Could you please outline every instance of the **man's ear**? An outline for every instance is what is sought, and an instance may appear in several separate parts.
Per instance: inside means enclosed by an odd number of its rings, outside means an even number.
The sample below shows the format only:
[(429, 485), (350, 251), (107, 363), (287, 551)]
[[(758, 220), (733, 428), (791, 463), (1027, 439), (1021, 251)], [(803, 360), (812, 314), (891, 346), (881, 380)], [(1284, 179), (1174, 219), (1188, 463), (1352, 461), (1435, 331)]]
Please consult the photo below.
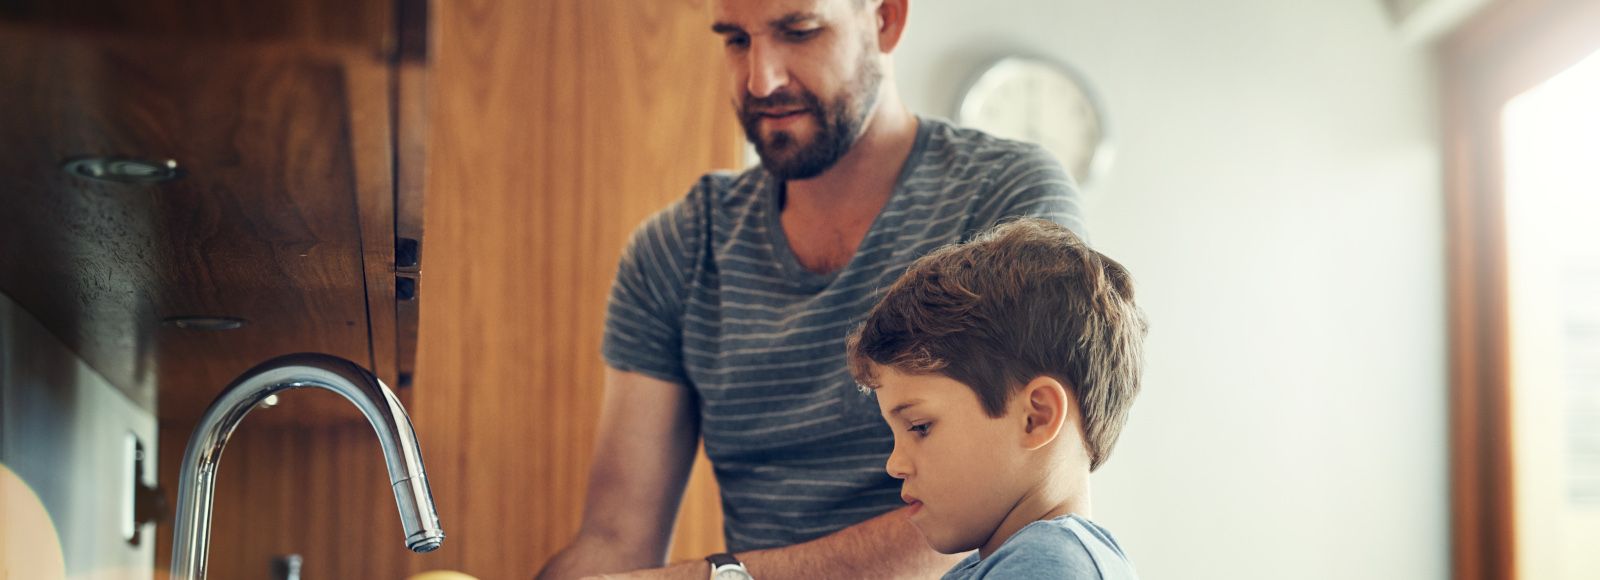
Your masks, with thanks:
[(902, 37), (907, 20), (909, 0), (882, 0), (876, 10), (876, 19), (879, 51), (886, 54), (893, 51)]
[(1038, 449), (1053, 441), (1058, 437), (1061, 431), (1071, 420), (1072, 403), (1069, 392), (1063, 384), (1054, 378), (1046, 376), (1039, 376), (1029, 382), (1016, 397), (1024, 420), (1024, 430), (1023, 445), (1030, 450)]

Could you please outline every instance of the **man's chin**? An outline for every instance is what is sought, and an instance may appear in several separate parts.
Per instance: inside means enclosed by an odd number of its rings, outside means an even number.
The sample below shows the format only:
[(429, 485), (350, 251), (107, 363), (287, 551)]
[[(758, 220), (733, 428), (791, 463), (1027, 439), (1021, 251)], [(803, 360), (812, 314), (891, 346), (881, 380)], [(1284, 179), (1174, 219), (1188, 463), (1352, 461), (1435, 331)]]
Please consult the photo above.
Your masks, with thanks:
[(760, 133), (763, 144), (767, 150), (792, 152), (806, 149), (812, 145), (816, 138), (815, 132), (790, 128), (772, 130), (764, 129)]
[(758, 149), (758, 153), (764, 165), (771, 167), (788, 167), (794, 164), (796, 160), (798, 152), (792, 146), (775, 152), (772, 148)]
[(806, 150), (802, 144), (791, 140), (785, 142), (780, 146), (776, 146), (770, 141), (764, 143), (757, 151), (764, 165), (771, 167), (791, 167), (799, 162)]

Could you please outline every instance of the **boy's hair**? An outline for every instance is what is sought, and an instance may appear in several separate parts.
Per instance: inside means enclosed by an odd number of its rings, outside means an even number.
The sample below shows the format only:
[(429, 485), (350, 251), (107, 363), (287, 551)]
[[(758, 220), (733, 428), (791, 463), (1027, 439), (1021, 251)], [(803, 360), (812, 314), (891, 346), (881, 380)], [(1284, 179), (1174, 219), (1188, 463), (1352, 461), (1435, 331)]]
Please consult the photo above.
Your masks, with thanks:
[(1003, 417), (1008, 399), (1034, 378), (1046, 375), (1062, 382), (1072, 391), (1081, 408), (1092, 471), (1105, 461), (1115, 444), (1140, 385), (1143, 340), (1148, 325), (1134, 301), (1132, 279), (1120, 264), (1088, 247), (1069, 229), (1037, 218), (1006, 222), (969, 242), (940, 248), (914, 262), (884, 295), (847, 342), (851, 372), (864, 388), (877, 389), (873, 363), (911, 374), (941, 373), (972, 388), (989, 417)]

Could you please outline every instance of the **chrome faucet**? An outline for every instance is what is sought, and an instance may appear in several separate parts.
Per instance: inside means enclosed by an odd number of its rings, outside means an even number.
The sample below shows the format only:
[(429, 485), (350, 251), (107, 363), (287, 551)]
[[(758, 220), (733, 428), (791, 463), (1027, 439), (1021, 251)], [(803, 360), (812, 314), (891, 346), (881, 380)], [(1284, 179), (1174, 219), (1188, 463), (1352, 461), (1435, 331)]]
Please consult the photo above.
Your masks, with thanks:
[(298, 388), (323, 388), (339, 394), (358, 407), (377, 432), (404, 528), (407, 548), (422, 554), (439, 548), (443, 538), (412, 425), (405, 411), (388, 387), (366, 370), (344, 359), (322, 354), (292, 354), (272, 359), (246, 372), (223, 391), (202, 416), (187, 445), (181, 465), (171, 576), (172, 580), (203, 580), (206, 576), (213, 497), (217, 466), (226, 442), (242, 418), (266, 398), (281, 391)]

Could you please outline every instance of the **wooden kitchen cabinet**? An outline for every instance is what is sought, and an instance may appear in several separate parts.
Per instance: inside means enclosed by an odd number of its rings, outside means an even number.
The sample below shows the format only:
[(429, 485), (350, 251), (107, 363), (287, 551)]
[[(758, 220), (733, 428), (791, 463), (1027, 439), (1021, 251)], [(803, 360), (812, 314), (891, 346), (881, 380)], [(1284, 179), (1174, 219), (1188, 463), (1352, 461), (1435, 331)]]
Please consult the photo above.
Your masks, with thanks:
[[(159, 479), (169, 502), (175, 501), (177, 462), (202, 410), (239, 374), (272, 357), (295, 352), (325, 352), (366, 366), (408, 400), (423, 287), (422, 233), (427, 19), (425, 0), (253, 1), (223, 0), (16, 0), (0, 5), (0, 289), (140, 408), (159, 417)], [(265, 537), (314, 538), (332, 546), (342, 523), (303, 510), (328, 507), (287, 500), (343, 475), (353, 492), (382, 502), (359, 506), (359, 518), (395, 511), (371, 430), (351, 405), (317, 393), (295, 392), (272, 411), (252, 413), (224, 462), (213, 539), (225, 561), (214, 560), (213, 577), (264, 577), (270, 563), (232, 549)], [(108, 181), (87, 176), (76, 163), (95, 156), (175, 163), (178, 178), (158, 183)], [(230, 331), (183, 328), (185, 317), (239, 319), (244, 325)], [(156, 532), (158, 579), (171, 551), (170, 512)], [(281, 510), (286, 526), (262, 520), (266, 508)], [(297, 445), (312, 446), (306, 457), (285, 455)]]
[[(11, 296), (121, 391), (168, 424), (191, 424), (221, 389), (246, 369), (277, 355), (308, 351), (337, 355), (369, 367), (391, 386), (404, 385), (415, 349), (419, 264), (396, 265), (398, 239), (421, 241), (422, 110), (426, 20), (423, 2), (67, 1), (0, 3), (0, 176), (0, 290)], [(180, 177), (163, 183), (108, 182), (83, 176), (72, 161), (104, 156), (175, 162)], [(325, 423), (348, 417), (316, 406), (251, 420)], [(231, 331), (181, 328), (183, 316), (240, 319), (244, 326)]]

